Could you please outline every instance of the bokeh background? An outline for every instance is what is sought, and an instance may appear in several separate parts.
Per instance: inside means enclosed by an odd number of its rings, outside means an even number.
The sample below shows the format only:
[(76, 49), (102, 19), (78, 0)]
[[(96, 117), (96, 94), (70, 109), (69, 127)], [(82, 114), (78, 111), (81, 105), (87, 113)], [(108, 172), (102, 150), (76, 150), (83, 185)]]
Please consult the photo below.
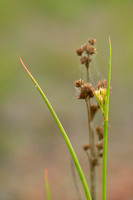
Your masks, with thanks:
[[(108, 139), (108, 200), (133, 200), (133, 133), (132, 129), (133, 103), (133, 50), (133, 1), (118, 1), (62, 0), (40, 0), (36, 1), (32, 0), (1, 0), (0, 3), (0, 164), (0, 200), (45, 200), (44, 168), (48, 168), (51, 195), (51, 199), (55, 199), (74, 200), (78, 199), (71, 171), (71, 161), (70, 156), (59, 131), (46, 106), (19, 62), (18, 57), (20, 55), (26, 65), (38, 81), (54, 107), (64, 126), (73, 145), (82, 166), (87, 179), (89, 182), (89, 170), (88, 161), (86, 156), (82, 149), (82, 145), (88, 142), (87, 116), (84, 102), (76, 99), (76, 92), (73, 86), (73, 82), (80, 78), (85, 78), (85, 74), (84, 67), (80, 65), (79, 60), (75, 53), (75, 49), (87, 42), (88, 38), (93, 37), (97, 39), (96, 49), (98, 53), (90, 67), (91, 73), (91, 80), (94, 84), (100, 79), (107, 77), (107, 73), (109, 54), (109, 49), (108, 38), (110, 34), (112, 45), (112, 92), (110, 106), (110, 125)], [(97, 170), (97, 195), (99, 200), (101, 199), (101, 164)], [(95, 124), (101, 125), (103, 121), (99, 112)]]

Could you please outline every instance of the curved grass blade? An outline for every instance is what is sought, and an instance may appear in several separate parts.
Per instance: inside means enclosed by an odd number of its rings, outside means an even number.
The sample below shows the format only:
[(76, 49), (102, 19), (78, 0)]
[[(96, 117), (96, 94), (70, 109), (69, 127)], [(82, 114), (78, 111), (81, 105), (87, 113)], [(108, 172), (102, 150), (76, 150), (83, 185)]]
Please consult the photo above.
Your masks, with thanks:
[(78, 173), (83, 186), (86, 197), (87, 200), (92, 200), (88, 187), (86, 180), (80, 165), (74, 150), (68, 137), (61, 123), (52, 106), (42, 90), (37, 82), (32, 75), (28, 70), (24, 64), (21, 58), (19, 56), (19, 59), (22, 65), (26, 71), (36, 87), (43, 99), (52, 115), (62, 135), (69, 150), (72, 158), (74, 162)]

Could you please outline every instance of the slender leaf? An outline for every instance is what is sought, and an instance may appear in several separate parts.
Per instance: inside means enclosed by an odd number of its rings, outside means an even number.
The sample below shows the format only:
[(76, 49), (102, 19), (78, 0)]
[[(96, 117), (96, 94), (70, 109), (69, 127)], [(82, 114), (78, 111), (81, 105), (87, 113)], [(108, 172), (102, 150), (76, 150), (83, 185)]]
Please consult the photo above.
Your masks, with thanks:
[(107, 171), (106, 173), (107, 165), (107, 140), (108, 124), (108, 120), (109, 108), (109, 104), (110, 88), (111, 72), (111, 45), (110, 36), (109, 38), (109, 42), (110, 50), (109, 61), (108, 74), (107, 89), (107, 96), (105, 104), (104, 122), (104, 129), (103, 144), (103, 166), (102, 181), (102, 199), (105, 200), (106, 200), (106, 187)]
[(86, 180), (80, 165), (74, 150), (68, 137), (61, 123), (52, 106), (42, 90), (37, 82), (32, 75), (28, 70), (24, 64), (20, 57), (19, 58), (19, 59), (22, 65), (28, 74), (35, 85), (37, 89), (42, 97), (47, 106), (53, 117), (61, 133), (68, 148), (70, 152), (72, 158), (74, 162), (78, 173), (84, 189), (84, 191), (86, 195), (86, 199), (88, 200), (92, 200), (88, 187)]

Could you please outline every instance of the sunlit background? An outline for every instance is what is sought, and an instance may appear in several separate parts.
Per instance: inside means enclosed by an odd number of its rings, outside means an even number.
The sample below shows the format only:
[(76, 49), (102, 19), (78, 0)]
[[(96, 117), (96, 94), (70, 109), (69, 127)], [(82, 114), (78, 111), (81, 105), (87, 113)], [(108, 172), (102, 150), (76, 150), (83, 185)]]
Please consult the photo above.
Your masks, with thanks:
[[(108, 191), (108, 200), (133, 200), (133, 181), (132, 177), (133, 171), (133, 133), (132, 129), (133, 121), (133, 49), (133, 1), (106, 1), (74, 0), (41, 0), (37, 1), (25, 0), (1, 0), (0, 5), (0, 164), (0, 200), (45, 200), (44, 168), (48, 168), (50, 186), (51, 200), (76, 200), (78, 197), (73, 180), (71, 169), (71, 161), (69, 153), (58, 129), (47, 108), (36, 89), (22, 67), (17, 56), (20, 56), (28, 68), (36, 78), (39, 83), (54, 107), (73, 145), (85, 174), (89, 183), (89, 166), (87, 157), (85, 153), (82, 149), (82, 145), (88, 142), (88, 135), (87, 116), (84, 101), (75, 99), (77, 94), (73, 86), (73, 82), (80, 78), (85, 78), (85, 67), (80, 65), (79, 58), (75, 53), (75, 49), (87, 42), (88, 38), (93, 37), (97, 39), (96, 47), (98, 53), (90, 67), (92, 83), (96, 84), (97, 80), (107, 77), (107, 73), (109, 54), (109, 49), (108, 38), (110, 34), (112, 45), (112, 77), (111, 84), (113, 89), (111, 93), (109, 130), (108, 139), (108, 181), (107, 185)], [(102, 166), (100, 165), (97, 171), (97, 199), (101, 200), (101, 180)], [(95, 124), (102, 125), (102, 117), (99, 112)]]

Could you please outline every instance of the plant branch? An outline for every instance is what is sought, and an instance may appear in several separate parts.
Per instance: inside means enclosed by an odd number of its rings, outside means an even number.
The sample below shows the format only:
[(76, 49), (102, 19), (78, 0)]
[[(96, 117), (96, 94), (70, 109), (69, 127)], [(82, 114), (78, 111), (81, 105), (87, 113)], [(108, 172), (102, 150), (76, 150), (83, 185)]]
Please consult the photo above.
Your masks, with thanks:
[(87, 98), (85, 101), (86, 103), (88, 118), (89, 135), (90, 149), (89, 161), (90, 163), (90, 186), (92, 198), (92, 200), (96, 200), (96, 176), (95, 165), (96, 167), (95, 163), (96, 159), (95, 150), (94, 138), (94, 134), (92, 130), (91, 123), (90, 107), (90, 98), (87, 102)]
[[(93, 130), (92, 132), (91, 119), (90, 105), (91, 106), (90, 98), (87, 99), (85, 99), (87, 111), (88, 119), (89, 136), (90, 148), (90, 154), (89, 158), (90, 168), (90, 187), (92, 198), (92, 200), (96, 200), (96, 172), (95, 167), (96, 165), (94, 163), (96, 159), (95, 150), (94, 135)], [(89, 72), (89, 62), (86, 66), (87, 74), (87, 78), (88, 84), (90, 79)]]

